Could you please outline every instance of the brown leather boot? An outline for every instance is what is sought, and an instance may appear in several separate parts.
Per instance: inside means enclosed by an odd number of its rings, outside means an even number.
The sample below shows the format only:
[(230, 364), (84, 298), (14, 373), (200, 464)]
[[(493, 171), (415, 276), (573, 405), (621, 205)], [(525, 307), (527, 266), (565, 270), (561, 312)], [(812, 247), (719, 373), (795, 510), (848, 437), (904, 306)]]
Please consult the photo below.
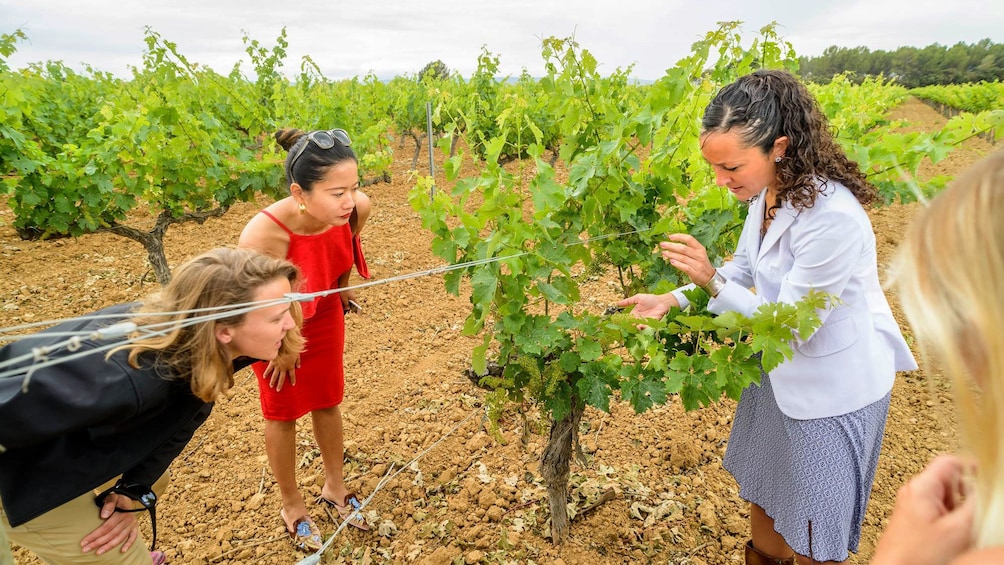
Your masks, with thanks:
[(752, 540), (749, 540), (745, 547), (745, 563), (748, 565), (797, 565), (797, 560), (793, 553), (792, 557), (785, 558), (780, 558), (774, 557), (760, 551), (753, 547)]

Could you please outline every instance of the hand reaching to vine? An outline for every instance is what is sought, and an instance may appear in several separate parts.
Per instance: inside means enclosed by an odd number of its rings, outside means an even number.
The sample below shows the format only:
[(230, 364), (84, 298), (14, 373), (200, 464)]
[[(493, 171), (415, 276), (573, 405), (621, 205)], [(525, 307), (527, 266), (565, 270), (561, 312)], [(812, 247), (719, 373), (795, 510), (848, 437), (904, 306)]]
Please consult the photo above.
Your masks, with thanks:
[(633, 306), (632, 315), (638, 318), (660, 318), (666, 315), (672, 307), (679, 307), (679, 304), (675, 296), (670, 293), (664, 294), (637, 294), (627, 298), (618, 302), (617, 305), (622, 307)]
[(705, 247), (693, 236), (683, 233), (678, 233), (667, 236), (670, 241), (662, 242), (659, 245), (662, 255), (670, 264), (688, 275), (693, 283), (699, 286), (705, 286), (714, 275), (716, 270), (712, 265), (708, 257)]

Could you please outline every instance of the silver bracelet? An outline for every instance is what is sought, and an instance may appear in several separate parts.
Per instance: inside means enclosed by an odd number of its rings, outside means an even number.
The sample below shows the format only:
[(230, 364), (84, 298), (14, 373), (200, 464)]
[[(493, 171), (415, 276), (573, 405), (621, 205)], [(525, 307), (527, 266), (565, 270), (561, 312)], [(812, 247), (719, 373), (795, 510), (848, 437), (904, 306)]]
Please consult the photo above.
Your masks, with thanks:
[(701, 287), (710, 297), (715, 298), (725, 286), (727, 281), (716, 269), (715, 272), (711, 279), (707, 283)]

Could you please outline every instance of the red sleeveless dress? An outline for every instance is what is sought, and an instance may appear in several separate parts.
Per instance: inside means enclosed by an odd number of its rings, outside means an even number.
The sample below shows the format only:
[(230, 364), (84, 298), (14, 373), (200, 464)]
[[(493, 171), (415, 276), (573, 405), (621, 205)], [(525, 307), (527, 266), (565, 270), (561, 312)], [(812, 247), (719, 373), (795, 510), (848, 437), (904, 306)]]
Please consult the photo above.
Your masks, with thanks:
[[(268, 364), (259, 362), (252, 365), (258, 381), (262, 412), (266, 419), (287, 421), (297, 419), (312, 411), (339, 405), (343, 399), (344, 383), (343, 358), (345, 339), (344, 314), (340, 294), (334, 293), (302, 304), (304, 323), (301, 331), (306, 341), (306, 346), (300, 357), (300, 367), (296, 369), (296, 384), (292, 386), (287, 381), (279, 392), (269, 386), (269, 381), (262, 376)], [(296, 291), (310, 293), (337, 288), (339, 278), (354, 266), (362, 277), (370, 278), (358, 236), (353, 237), (350, 225), (336, 226), (316, 235), (299, 235), (293, 232), (270, 213), (261, 211), (289, 234), (290, 243), (286, 258), (301, 269), (303, 282)]]

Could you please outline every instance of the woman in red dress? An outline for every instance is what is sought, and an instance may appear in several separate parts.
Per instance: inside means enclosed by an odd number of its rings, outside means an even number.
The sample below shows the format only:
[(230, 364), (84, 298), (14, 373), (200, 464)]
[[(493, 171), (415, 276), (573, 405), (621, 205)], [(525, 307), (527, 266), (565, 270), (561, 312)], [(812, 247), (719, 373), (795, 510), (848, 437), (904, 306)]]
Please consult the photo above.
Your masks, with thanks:
[[(296, 420), (309, 413), (325, 470), (325, 480), (318, 500), (335, 508), (344, 519), (361, 503), (346, 487), (343, 477), (343, 432), (340, 408), (344, 388), (343, 353), (345, 340), (344, 315), (356, 304), (350, 290), (303, 303), (303, 334), (307, 345), (296, 363), (285, 366), (275, 362), (254, 364), (265, 423), (265, 449), (283, 501), (280, 515), (294, 543), (303, 550), (316, 551), (322, 544), (319, 530), (311, 518), (296, 482)], [(274, 135), (281, 146), (289, 152), (284, 165), (291, 195), (268, 206), (248, 222), (240, 237), (239, 245), (287, 259), (302, 269), (304, 283), (298, 291), (309, 293), (347, 286), (353, 264), (363, 278), (368, 276), (358, 236), (370, 212), (370, 201), (359, 189), (357, 160), (345, 130), (303, 132), (297, 129), (282, 129)], [(369, 529), (360, 513), (349, 524), (362, 529)]]

